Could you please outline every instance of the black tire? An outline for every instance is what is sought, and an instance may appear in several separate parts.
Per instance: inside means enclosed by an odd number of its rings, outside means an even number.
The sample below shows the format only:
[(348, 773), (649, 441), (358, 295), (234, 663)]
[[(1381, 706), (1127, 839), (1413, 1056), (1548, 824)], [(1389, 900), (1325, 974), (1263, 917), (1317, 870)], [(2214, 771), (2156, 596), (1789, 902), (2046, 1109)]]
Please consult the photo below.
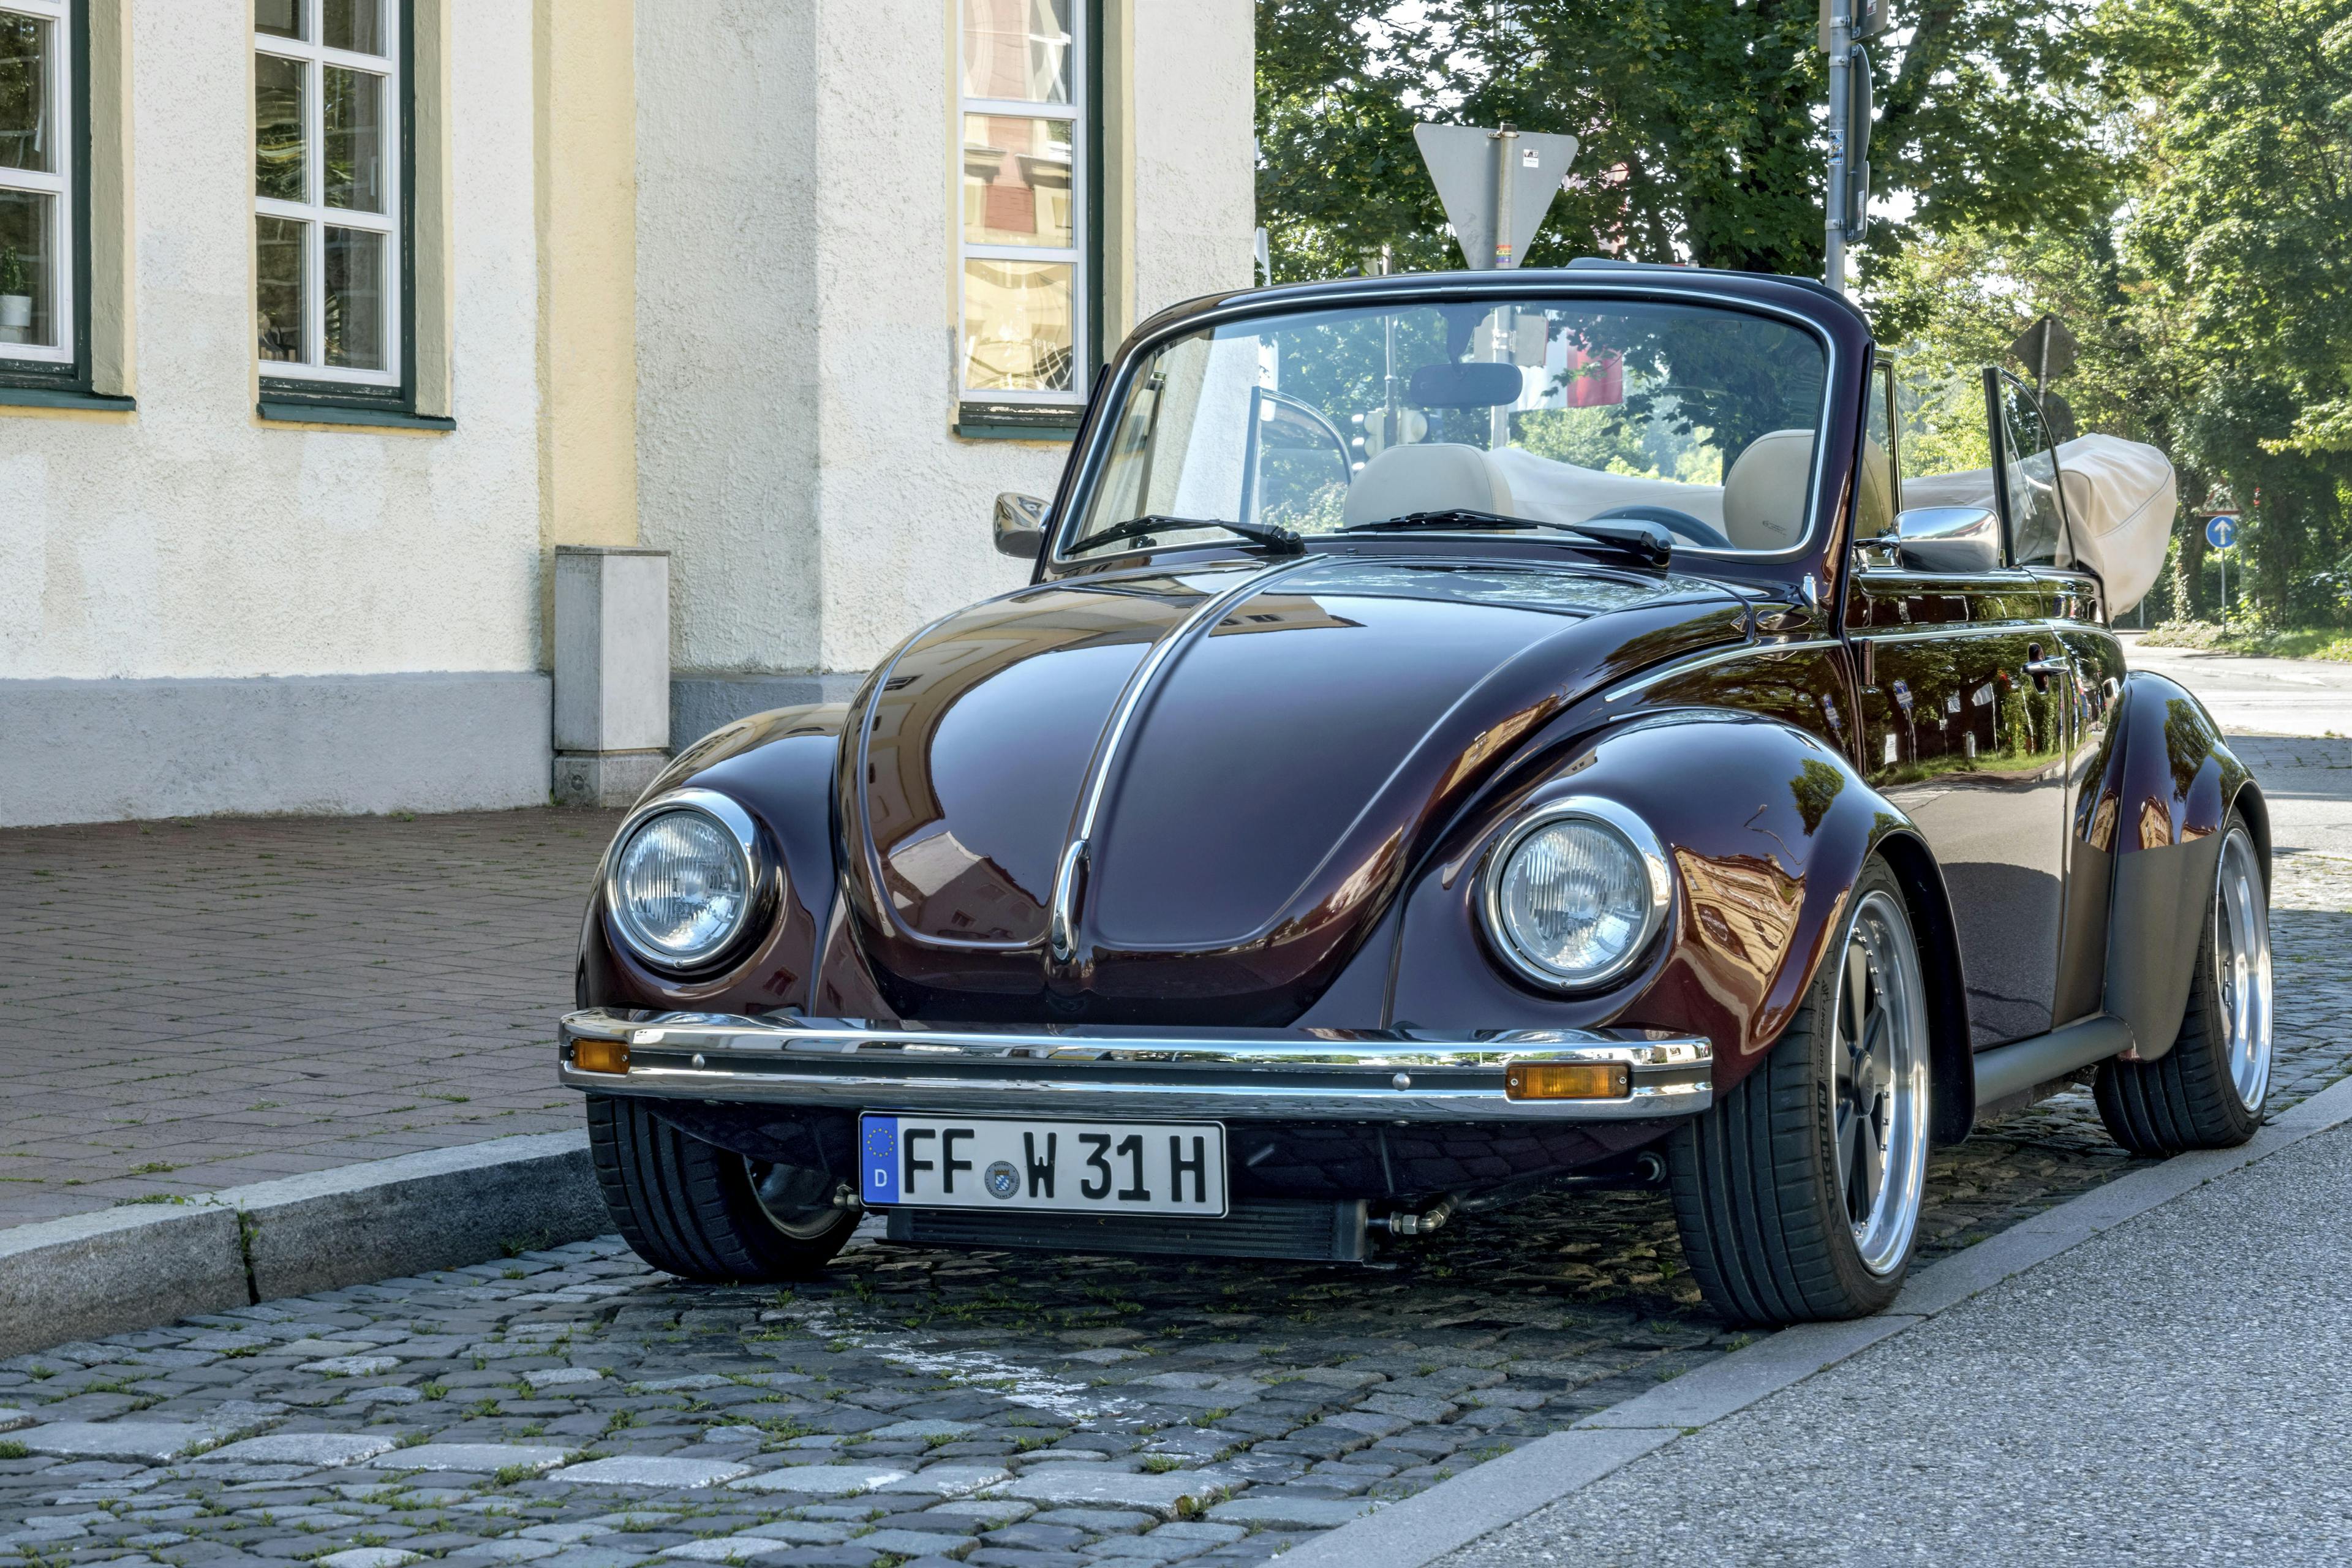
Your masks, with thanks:
[(586, 1103), (592, 1157), (604, 1198), (619, 1232), (639, 1256), (656, 1268), (682, 1278), (712, 1282), (776, 1282), (812, 1277), (845, 1246), (860, 1217), (856, 1210), (813, 1207), (775, 1219), (754, 1188), (755, 1169), (743, 1156), (685, 1134), (629, 1097), (590, 1095)]
[[(1900, 884), (1884, 863), (1874, 857), (1857, 881), (1839, 941), (1831, 946), (1806, 999), (1763, 1061), (1666, 1142), (1670, 1189), (1685, 1256), (1709, 1307), (1731, 1323), (1766, 1325), (1855, 1318), (1883, 1310), (1899, 1292), (1916, 1246), (1917, 1181), (1925, 1168), (1928, 1074), (1921, 1065), (1912, 1078), (1910, 1110), (1918, 1130), (1906, 1142), (1912, 1173), (1908, 1230), (1889, 1245), (1895, 1255), (1875, 1270), (1864, 1260), (1841, 1177), (1834, 1060), (1844, 1048), (1835, 1024), (1856, 921), (1873, 892), (1886, 894), (1906, 915), (1900, 939), (1908, 944), (1916, 996), (1919, 967), (1915, 931)], [(1924, 1011), (1916, 1012), (1914, 1052), (1926, 1051)]]
[[(2191, 1150), (2233, 1147), (2246, 1142), (2262, 1123), (2264, 1090), (2256, 1089), (2250, 1106), (2233, 1078), (2230, 1055), (2231, 1033), (2223, 1010), (2222, 979), (2216, 953), (2217, 930), (2221, 915), (2218, 896), (2206, 898), (2193, 973), (2179, 1033), (2169, 1051), (2154, 1062), (2134, 1063), (2113, 1058), (2100, 1066), (2093, 1089), (2102, 1119), (2114, 1140), (2137, 1156), (2167, 1157)], [(2252, 838), (2242, 817), (2233, 809), (2226, 824), (2217, 879), (2230, 868), (2231, 839), (2242, 836), (2251, 854)], [(2265, 878), (2261, 892), (2266, 908), (2269, 890)]]

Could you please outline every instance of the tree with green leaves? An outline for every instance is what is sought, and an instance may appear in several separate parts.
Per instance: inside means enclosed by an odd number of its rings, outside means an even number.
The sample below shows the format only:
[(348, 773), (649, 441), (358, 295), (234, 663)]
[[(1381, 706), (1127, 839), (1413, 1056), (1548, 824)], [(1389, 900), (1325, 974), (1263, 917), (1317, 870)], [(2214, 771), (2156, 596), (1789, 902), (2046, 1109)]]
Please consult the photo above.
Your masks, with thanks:
[[(1573, 133), (1582, 141), (1574, 169), (1526, 259), (1539, 266), (1592, 253), (1818, 276), (1822, 262), (1826, 61), (1817, 47), (1817, 0), (1431, 0), (1408, 11), (1390, 0), (1260, 0), (1258, 67), (1261, 219), (1268, 226), (1276, 278), (1325, 277), (1368, 267), (1386, 246), (1401, 270), (1461, 265), (1411, 137), (1423, 118)], [(1915, 209), (1902, 232), (1972, 221), (2009, 225), (2087, 216), (2113, 180), (2088, 105), (2096, 83), (2088, 0), (1931, 0), (1897, 22), (1873, 68), (1883, 112), (1871, 159), (1880, 194)]]

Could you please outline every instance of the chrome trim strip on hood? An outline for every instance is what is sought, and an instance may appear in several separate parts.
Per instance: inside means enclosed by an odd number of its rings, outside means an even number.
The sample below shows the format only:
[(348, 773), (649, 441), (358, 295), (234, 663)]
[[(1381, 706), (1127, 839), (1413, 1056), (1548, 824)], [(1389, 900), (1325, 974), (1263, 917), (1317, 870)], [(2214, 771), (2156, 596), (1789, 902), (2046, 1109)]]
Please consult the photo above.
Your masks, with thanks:
[[(560, 1081), (585, 1092), (861, 1110), (926, 1110), (973, 1115), (1019, 1113), (1146, 1120), (1178, 1115), (1296, 1120), (1362, 1119), (1421, 1122), (1626, 1121), (1681, 1116), (1711, 1104), (1712, 1046), (1704, 1037), (1629, 1028), (1477, 1031), (1252, 1029), (1182, 1031), (1146, 1028), (872, 1025), (843, 1020), (587, 1010), (568, 1015), (562, 1026)], [(1608, 1100), (1512, 1100), (1504, 1087), (1510, 1062), (1620, 1063), (1629, 1068), (1629, 1094)], [(628, 1047), (625, 1072), (589, 1072), (574, 1064), (576, 1041), (616, 1040)]]
[(1082, 870), (1087, 864), (1111, 774), (1132, 717), (1171, 659), (1205, 627), (1213, 628), (1234, 606), (1255, 595), (1268, 582), (1318, 562), (1318, 556), (1308, 553), (1248, 574), (1240, 583), (1208, 596), (1156, 642), (1130, 676), (1098, 741), (1081, 795), (1081, 802), (1060, 861), (1048, 916), (1049, 948), (1055, 961), (1066, 963), (1076, 952), (1076, 908)]

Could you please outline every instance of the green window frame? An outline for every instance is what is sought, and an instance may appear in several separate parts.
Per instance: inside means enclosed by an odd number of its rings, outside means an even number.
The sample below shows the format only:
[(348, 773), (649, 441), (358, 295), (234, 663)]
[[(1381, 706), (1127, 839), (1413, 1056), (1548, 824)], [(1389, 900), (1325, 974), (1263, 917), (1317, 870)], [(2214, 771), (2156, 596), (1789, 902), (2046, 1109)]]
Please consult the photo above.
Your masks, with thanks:
[[(446, 429), (449, 419), (417, 415), (415, 0), (253, 0), (256, 83), (254, 219), (259, 412), (265, 418), (330, 423), (413, 425)], [(330, 143), (331, 73), (342, 83), (373, 74), (389, 79), (378, 96), (377, 155), (393, 165), (374, 209), (351, 192), (365, 184), (348, 157), (340, 174)], [(347, 323), (341, 339), (326, 321), (334, 301), (351, 298), (327, 287), (336, 263), (329, 248), (334, 235), (374, 240), (392, 256), (377, 273), (379, 309), (374, 353), (346, 351), (338, 365), (336, 345), (352, 343)], [(300, 129), (299, 170), (292, 191), (264, 163), (285, 156), (283, 141), (264, 148), (266, 100), (283, 115), (289, 95), (272, 87), (298, 78), (301, 85), (292, 111)], [(289, 310), (287, 264), (295, 254), (286, 237), (299, 231), (299, 300)], [(386, 33), (380, 50), (350, 47), (371, 25)], [(290, 335), (276, 325), (279, 313), (300, 322)], [(346, 283), (360, 271), (345, 261)], [(365, 243), (346, 254), (365, 257)]]
[[(957, 434), (965, 437), (1066, 440), (1074, 435), (1101, 363), (1104, 311), (1103, 0), (960, 0), (953, 41), (959, 171), (954, 258), (957, 310), (953, 344)], [(1066, 362), (1047, 368), (1033, 346), (1013, 346), (1011, 363), (994, 363), (979, 340), (998, 325), (978, 292), (1022, 278), (1037, 282), (1066, 268), (1071, 276), (1066, 306), (1070, 341)], [(1047, 171), (1057, 159), (1034, 156), (1040, 138), (1022, 128), (1066, 127), (1069, 236), (1058, 245), (1045, 221), (1033, 219), (1032, 234), (995, 232), (999, 196), (1038, 203), (1024, 176), (1003, 182), (997, 172), (1024, 164)], [(974, 41), (984, 29), (1002, 37), (1013, 16), (1021, 16), (1034, 52), (1059, 38), (1067, 48), (1066, 93), (1057, 99), (1051, 86), (1006, 93), (1003, 83), (975, 79)], [(989, 145), (998, 140), (1030, 142), (1029, 150)]]
[[(0, 403), (92, 401), (90, 214), (89, 25), (88, 0), (0, 0), (0, 139), (7, 142), (0, 174)], [(38, 55), (16, 52), (41, 38)]]

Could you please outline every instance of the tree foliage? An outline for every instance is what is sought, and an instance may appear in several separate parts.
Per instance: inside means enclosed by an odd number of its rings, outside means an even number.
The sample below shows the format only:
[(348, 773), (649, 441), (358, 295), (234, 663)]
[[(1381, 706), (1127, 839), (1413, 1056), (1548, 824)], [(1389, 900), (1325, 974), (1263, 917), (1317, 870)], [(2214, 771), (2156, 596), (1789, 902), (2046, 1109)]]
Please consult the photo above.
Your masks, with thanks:
[[(2009, 340), (2044, 310), (2066, 321), (2083, 342), (2081, 363), (2060, 385), (2085, 426), (2158, 444), (2176, 460), (2188, 501), (2240, 508), (2250, 587), (2263, 617), (2280, 623), (2345, 622), (2352, 612), (2352, 262), (2342, 247), (2352, 227), (2352, 16), (2336, 0), (2118, 0), (2101, 18), (2095, 45), (2105, 64), (2105, 132), (2117, 153), (2115, 198), (2087, 221), (2050, 220), (2003, 229), (1978, 223), (1923, 235), (1884, 259), (1870, 301), (1881, 338), (1909, 345), (1908, 378), (1922, 386), (1998, 356)], [(2181, 526), (2171, 607), (2197, 615), (2216, 610), (2201, 531), (2191, 520)]]
[[(1818, 0), (1432, 0), (1407, 9), (1392, 0), (1260, 0), (1259, 19), (1260, 205), (1278, 279), (1328, 276), (1368, 266), (1385, 245), (1401, 270), (1459, 266), (1459, 258), (1411, 137), (1424, 118), (1576, 134), (1582, 142), (1575, 166), (1526, 260), (1538, 266), (1592, 253), (1818, 276), (1822, 259), (1826, 63), (1816, 44)], [(2112, 183), (2110, 161), (2092, 134), (2099, 71), (2086, 0), (1914, 0), (1874, 66), (1882, 113), (1872, 155), (1879, 192), (1916, 209), (1909, 227), (2084, 219)]]

